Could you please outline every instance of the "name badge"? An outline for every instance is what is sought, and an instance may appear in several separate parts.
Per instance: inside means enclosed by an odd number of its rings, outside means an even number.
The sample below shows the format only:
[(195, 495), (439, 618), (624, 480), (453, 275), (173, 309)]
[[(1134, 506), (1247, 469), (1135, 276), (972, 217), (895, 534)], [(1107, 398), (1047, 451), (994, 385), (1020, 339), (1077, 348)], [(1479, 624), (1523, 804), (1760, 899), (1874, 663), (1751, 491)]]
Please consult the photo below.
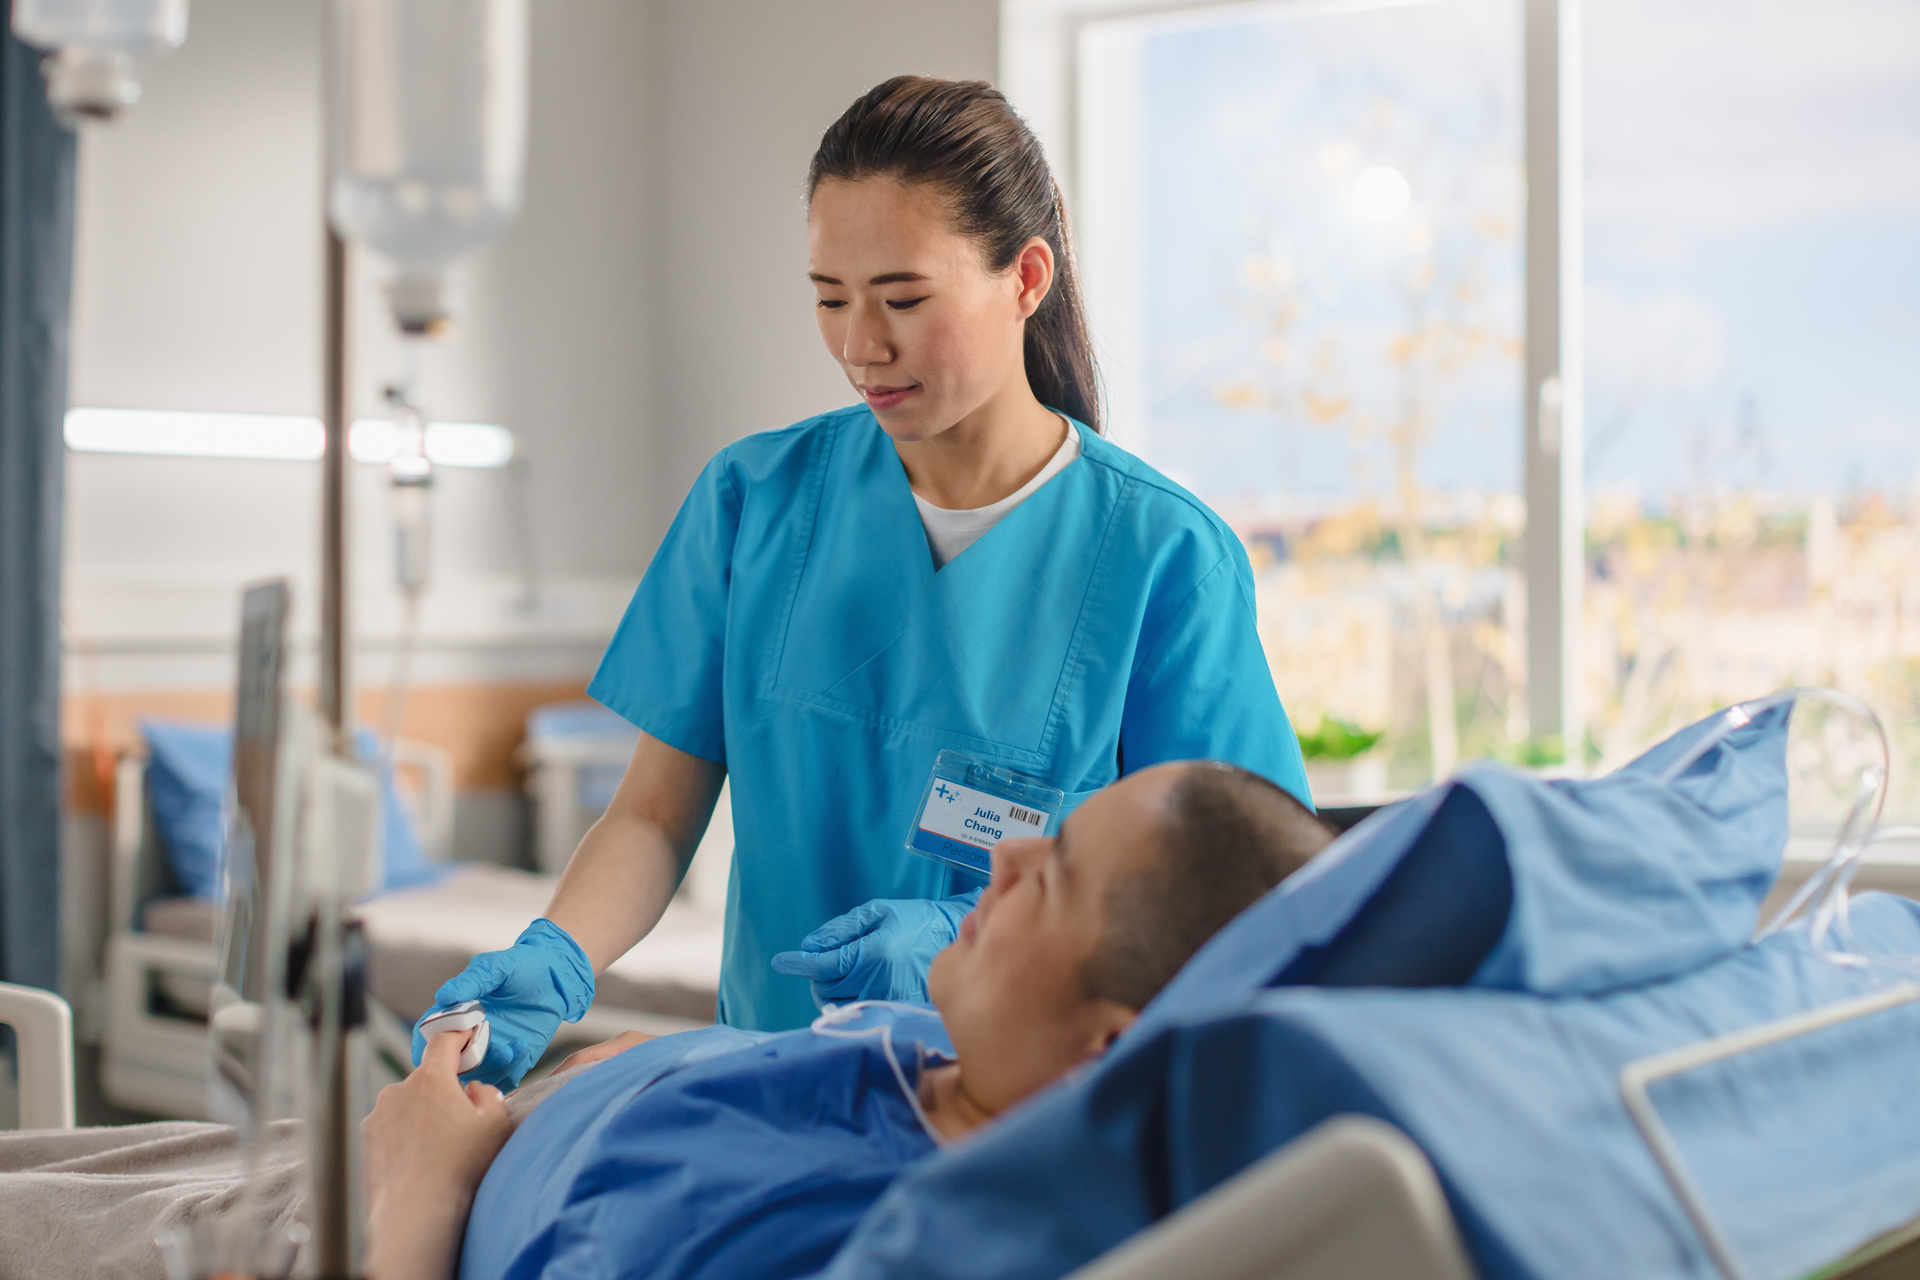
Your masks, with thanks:
[(978, 762), (958, 751), (944, 750), (939, 753), (906, 847), (917, 854), (982, 875), (990, 875), (991, 853), (1002, 839), (1046, 835), (1062, 807), (1065, 793), (1026, 776)]

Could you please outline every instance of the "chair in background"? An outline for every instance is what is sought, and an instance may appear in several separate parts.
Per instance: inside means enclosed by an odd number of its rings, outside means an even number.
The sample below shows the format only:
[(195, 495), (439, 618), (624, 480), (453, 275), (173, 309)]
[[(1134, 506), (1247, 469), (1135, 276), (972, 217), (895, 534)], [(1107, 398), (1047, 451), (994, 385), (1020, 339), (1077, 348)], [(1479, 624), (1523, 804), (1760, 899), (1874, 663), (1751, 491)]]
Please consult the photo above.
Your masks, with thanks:
[(519, 759), (526, 770), (525, 788), (534, 809), (534, 863), (543, 873), (560, 874), (588, 828), (609, 805), (637, 745), (640, 732), (619, 715), (589, 700), (542, 705), (530, 713)]

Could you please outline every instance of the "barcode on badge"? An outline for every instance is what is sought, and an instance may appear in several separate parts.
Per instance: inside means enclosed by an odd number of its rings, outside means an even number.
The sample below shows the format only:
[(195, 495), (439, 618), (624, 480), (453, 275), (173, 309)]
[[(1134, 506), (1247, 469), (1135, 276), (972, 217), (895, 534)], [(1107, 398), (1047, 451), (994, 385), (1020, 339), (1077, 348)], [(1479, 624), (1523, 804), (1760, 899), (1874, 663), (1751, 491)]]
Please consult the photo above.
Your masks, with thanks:
[(1012, 820), (1035, 826), (1044, 827), (1047, 822), (1046, 814), (1015, 805), (1011, 805), (1008, 810)]

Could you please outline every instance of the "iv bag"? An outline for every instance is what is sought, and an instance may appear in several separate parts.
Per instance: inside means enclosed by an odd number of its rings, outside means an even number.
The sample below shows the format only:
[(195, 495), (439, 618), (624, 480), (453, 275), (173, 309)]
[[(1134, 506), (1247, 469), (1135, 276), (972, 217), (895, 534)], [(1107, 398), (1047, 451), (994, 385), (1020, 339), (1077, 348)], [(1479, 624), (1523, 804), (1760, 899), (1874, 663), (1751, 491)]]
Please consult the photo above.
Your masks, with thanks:
[(512, 221), (521, 203), (527, 112), (528, 11), (526, 0), (337, 0), (337, 15), (330, 211), (335, 230), (385, 256), (397, 267), (390, 294), (395, 319), (405, 334), (430, 333), (446, 321), (445, 275), (449, 263), (492, 238)]
[(12, 30), (23, 42), (43, 50), (49, 102), (64, 119), (112, 120), (139, 99), (138, 61), (168, 53), (183, 43), (187, 30), (188, 0), (14, 0)]

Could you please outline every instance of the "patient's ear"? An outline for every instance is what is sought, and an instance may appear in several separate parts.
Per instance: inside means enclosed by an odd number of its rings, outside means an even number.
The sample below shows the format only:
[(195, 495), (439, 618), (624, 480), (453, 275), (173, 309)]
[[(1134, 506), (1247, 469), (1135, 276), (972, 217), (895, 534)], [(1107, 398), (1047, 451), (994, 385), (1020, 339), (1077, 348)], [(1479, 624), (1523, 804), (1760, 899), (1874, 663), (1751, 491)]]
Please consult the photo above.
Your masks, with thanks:
[(1087, 1043), (1085, 1057), (1089, 1059), (1101, 1056), (1138, 1016), (1138, 1011), (1111, 1000), (1101, 999), (1091, 1002), (1090, 1020), (1092, 1032)]

